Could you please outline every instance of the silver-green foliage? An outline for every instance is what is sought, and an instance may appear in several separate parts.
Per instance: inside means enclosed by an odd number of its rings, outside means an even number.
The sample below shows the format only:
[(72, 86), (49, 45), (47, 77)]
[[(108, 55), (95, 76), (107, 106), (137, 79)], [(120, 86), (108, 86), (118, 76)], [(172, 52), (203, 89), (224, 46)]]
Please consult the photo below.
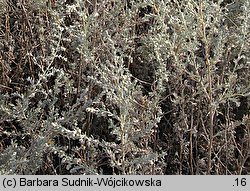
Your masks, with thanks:
[[(241, 174), (248, 159), (249, 143), (244, 142), (239, 146), (234, 137), (236, 128), (242, 125), (249, 128), (249, 113), (241, 119), (236, 119), (232, 108), (240, 107), (240, 98), (250, 97), (249, 34), (249, 1), (237, 1), (224, 7), (219, 5), (223, 2), (187, 0), (182, 1), (158, 0), (131, 0), (129, 5), (124, 1), (111, 1), (105, 0), (94, 5), (92, 1), (75, 0), (71, 5), (58, 0), (55, 5), (49, 5), (36, 1), (28, 5), (37, 11), (40, 24), (37, 29), (42, 51), (38, 54), (30, 52), (31, 61), (37, 68), (36, 74), (24, 79), (26, 90), (0, 94), (0, 124), (5, 124), (4, 129), (0, 127), (1, 145), (0, 174), (33, 174), (44, 172), (54, 174), (66, 173), (71, 174), (105, 174), (102, 162), (112, 168), (112, 174), (162, 174), (166, 173), (183, 174)], [(146, 82), (140, 77), (132, 74), (139, 64), (154, 69), (151, 82)], [(112, 141), (100, 138), (101, 130), (107, 121), (109, 134), (116, 138)], [(139, 14), (142, 7), (151, 7), (151, 12), (140, 18)], [(139, 25), (147, 25), (151, 25), (139, 34), (136, 31)], [(145, 93), (144, 84), (150, 85), (150, 91)], [(235, 159), (234, 152), (237, 149), (241, 156)], [(243, 140), (249, 138), (249, 132), (245, 131)], [(18, 129), (12, 126), (5, 128), (14, 121)], [(220, 121), (221, 115), (224, 121)]]

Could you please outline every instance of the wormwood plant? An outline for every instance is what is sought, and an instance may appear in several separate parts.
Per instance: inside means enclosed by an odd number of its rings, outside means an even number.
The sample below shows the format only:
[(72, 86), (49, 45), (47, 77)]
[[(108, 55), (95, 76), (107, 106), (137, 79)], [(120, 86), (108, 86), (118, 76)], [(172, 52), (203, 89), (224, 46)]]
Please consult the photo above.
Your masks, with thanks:
[[(170, 74), (171, 81), (167, 84), (168, 93), (172, 95), (170, 98), (173, 110), (170, 116), (179, 143), (179, 151), (178, 155), (179, 163), (179, 174), (183, 173), (198, 174), (202, 172), (206, 174), (228, 174), (241, 173), (249, 157), (249, 125), (242, 121), (241, 122), (232, 115), (232, 108), (236, 107), (240, 107), (239, 99), (248, 99), (249, 95), (249, 33), (249, 12), (245, 10), (249, 8), (249, 1), (238, 1), (224, 7), (220, 6), (223, 1), (214, 2), (208, 1), (173, 1), (165, 6), (159, 6), (160, 15), (158, 19), (159, 30), (155, 30), (152, 40), (156, 47), (159, 56), (158, 60), (165, 62)], [(245, 146), (241, 147), (241, 151), (238, 150), (238, 143), (235, 142), (235, 132), (236, 128), (243, 128), (245, 133), (244, 138)], [(249, 118), (249, 107), (244, 113), (244, 118)], [(241, 154), (235, 154), (237, 149)], [(236, 18), (236, 14), (243, 15)]]
[[(157, 170), (160, 172), (161, 162), (158, 158), (162, 157), (156, 153), (156, 139), (158, 128), (158, 124), (161, 118), (161, 108), (158, 106), (163, 88), (159, 89), (156, 86), (153, 93), (148, 96), (143, 96), (141, 89), (136, 79), (132, 81), (132, 76), (129, 72), (129, 70), (124, 67), (122, 56), (116, 56), (115, 48), (113, 43), (109, 36), (107, 38), (111, 41), (110, 43), (113, 56), (111, 57), (115, 60), (107, 61), (96, 68), (96, 75), (90, 78), (92, 79), (96, 85), (102, 87), (102, 93), (105, 97), (105, 104), (101, 101), (94, 103), (100, 106), (96, 108), (88, 108), (89, 111), (100, 116), (104, 116), (109, 118), (109, 126), (112, 134), (116, 135), (116, 144), (106, 150), (110, 154), (112, 166), (118, 168), (122, 174), (135, 174), (143, 172), (143, 174), (155, 174)], [(159, 166), (155, 166), (155, 160), (160, 162)], [(161, 77), (158, 81), (162, 81)]]
[(250, 144), (249, 98), (250, 94), (249, 41), (249, 1), (229, 1), (225, 0), (211, 1), (185, 0), (133, 0), (115, 1), (111, 0), (39, 1), (8, 0), (0, 2), (0, 16), (1, 26), (0, 49), (0, 174), (249, 174), (250, 168), (249, 148)]
[[(65, 43), (78, 43), (74, 53), (76, 61), (85, 53), (82, 49), (78, 42), (80, 37), (84, 39), (84, 33), (76, 33), (77, 29), (67, 28), (61, 15), (66, 13), (62, 11), (65, 7), (62, 2), (54, 9), (38, 3), (35, 9), (33, 3), (19, 2), (16, 3), (9, 1), (9, 9), (15, 8), (15, 10), (22, 19), (22, 15), (19, 11), (26, 10), (25, 19), (29, 21), (35, 15), (34, 23), (29, 23), (28, 31), (24, 31), (23, 40), (19, 45), (27, 51), (23, 52), (17, 48), (16, 57), (23, 56), (24, 59), (16, 63), (10, 58), (3, 60), (3, 77), (7, 76), (7, 80), (11, 69), (14, 73), (11, 80), (1, 82), (8, 84), (22, 79), (24, 88), (18, 88), (15, 92), (14, 88), (8, 88), (9, 92), (4, 89), (1, 92), (1, 127), (1, 144), (4, 149), (1, 154), (1, 174), (34, 174), (38, 173), (61, 174), (66, 172), (73, 173), (93, 174), (97, 173), (96, 163), (91, 159), (91, 163), (87, 164), (89, 159), (95, 156), (94, 150), (95, 145), (93, 141), (89, 144), (90, 138), (84, 138), (79, 127), (85, 119), (84, 109), (90, 104), (86, 100), (77, 98), (79, 87), (79, 80), (73, 72), (76, 66), (73, 61), (67, 62)], [(13, 38), (18, 44), (18, 39), (12, 31), (4, 40), (11, 40), (7, 37)], [(5, 46), (10, 46), (5, 54), (10, 55), (15, 47), (11, 47), (13, 44), (11, 42)], [(16, 30), (23, 25), (25, 29), (27, 23), (20, 23), (16, 22), (13, 27), (16, 25)], [(72, 34), (73, 38), (69, 39), (65, 33), (66, 28)], [(66, 6), (69, 15), (72, 11), (72, 7)], [(14, 75), (19, 72), (24, 72), (20, 77)], [(9, 15), (12, 19), (16, 19), (13, 15)], [(77, 139), (78, 146), (74, 141)], [(36, 32), (36, 39), (33, 39)], [(27, 34), (33, 38), (28, 38)], [(83, 151), (88, 148), (87, 152)]]
[[(130, 27), (128, 19), (129, 17), (129, 12), (125, 13), (121, 12), (121, 5), (114, 6), (110, 16), (121, 14), (119, 20), (115, 17), (110, 21), (100, 21), (105, 23), (104, 29), (107, 25), (114, 25), (112, 31), (106, 30), (102, 37), (102, 41), (99, 45), (98, 53), (102, 52), (104, 54), (98, 55), (98, 59), (94, 65), (94, 75), (89, 77), (93, 84), (100, 87), (100, 100), (94, 103), (94, 107), (91, 107), (86, 110), (98, 116), (106, 117), (109, 122), (108, 128), (111, 130), (111, 134), (115, 135), (115, 142), (110, 146), (106, 147), (106, 151), (110, 158), (111, 165), (116, 173), (123, 174), (161, 174), (163, 169), (164, 163), (160, 158), (165, 155), (160, 151), (158, 155), (157, 148), (158, 124), (161, 118), (161, 110), (159, 106), (161, 95), (165, 88), (162, 85), (163, 75), (157, 75), (155, 80), (159, 83), (154, 87), (154, 91), (147, 96), (143, 95), (142, 88), (139, 84), (138, 79), (134, 78), (126, 67), (125, 60), (130, 63), (134, 61), (131, 55), (131, 39), (133, 36), (129, 32), (130, 28), (122, 30), (125, 27)], [(164, 71), (163, 65), (161, 70)], [(101, 22), (98, 26), (102, 26)]]

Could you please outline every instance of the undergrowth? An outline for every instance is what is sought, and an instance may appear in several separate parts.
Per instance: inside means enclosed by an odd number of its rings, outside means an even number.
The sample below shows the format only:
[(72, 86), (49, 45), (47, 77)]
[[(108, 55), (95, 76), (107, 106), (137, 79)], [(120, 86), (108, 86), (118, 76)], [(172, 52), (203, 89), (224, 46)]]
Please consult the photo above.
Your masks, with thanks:
[(185, 174), (250, 174), (250, 105), (249, 16), (250, 4), (249, 0), (230, 1), (226, 0), (203, 1), (195, 0), (101, 0), (65, 0), (51, 1), (1, 0), (0, 5), (0, 118), (0, 174), (119, 174), (134, 175)]

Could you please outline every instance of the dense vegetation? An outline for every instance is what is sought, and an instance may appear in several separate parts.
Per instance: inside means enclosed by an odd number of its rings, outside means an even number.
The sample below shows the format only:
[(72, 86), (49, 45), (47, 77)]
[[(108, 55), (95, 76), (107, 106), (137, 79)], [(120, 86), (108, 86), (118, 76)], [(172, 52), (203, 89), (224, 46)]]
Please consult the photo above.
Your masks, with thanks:
[(163, 174), (250, 174), (250, 36), (250, 0), (244, 0), (74, 0), (0, 0), (0, 163), (0, 174)]

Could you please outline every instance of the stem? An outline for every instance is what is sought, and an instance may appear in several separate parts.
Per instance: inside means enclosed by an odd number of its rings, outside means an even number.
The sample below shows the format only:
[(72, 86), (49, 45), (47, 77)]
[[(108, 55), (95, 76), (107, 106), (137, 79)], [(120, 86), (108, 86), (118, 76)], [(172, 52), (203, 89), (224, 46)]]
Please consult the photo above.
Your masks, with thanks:
[(189, 137), (190, 141), (189, 139), (190, 145), (190, 163), (191, 175), (192, 175), (194, 174), (193, 169), (193, 141), (192, 143), (193, 135), (193, 107), (192, 107), (191, 111), (191, 115), (190, 130), (190, 139)]
[(125, 137), (126, 135), (125, 128), (124, 124), (125, 125), (126, 118), (123, 114), (121, 117), (121, 151), (122, 159), (121, 163), (122, 163), (121, 165), (122, 169), (122, 173), (123, 175), (127, 174), (125, 172), (125, 147), (124, 149), (125, 145), (126, 141), (125, 143), (126, 137)]
[(208, 43), (206, 35), (206, 30), (203, 15), (203, 11), (202, 0), (200, 3), (200, 13), (201, 35), (203, 38), (205, 53), (205, 65), (207, 66), (208, 74), (208, 88), (207, 92), (208, 92), (207, 98), (209, 103), (209, 138), (208, 155), (208, 159), (207, 174), (209, 174), (211, 173), (212, 161), (212, 155), (213, 137), (213, 133), (214, 119), (215, 109), (213, 105), (214, 105), (213, 94), (212, 75), (212, 70), (211, 72), (212, 66), (212, 64), (209, 59), (209, 52)]

